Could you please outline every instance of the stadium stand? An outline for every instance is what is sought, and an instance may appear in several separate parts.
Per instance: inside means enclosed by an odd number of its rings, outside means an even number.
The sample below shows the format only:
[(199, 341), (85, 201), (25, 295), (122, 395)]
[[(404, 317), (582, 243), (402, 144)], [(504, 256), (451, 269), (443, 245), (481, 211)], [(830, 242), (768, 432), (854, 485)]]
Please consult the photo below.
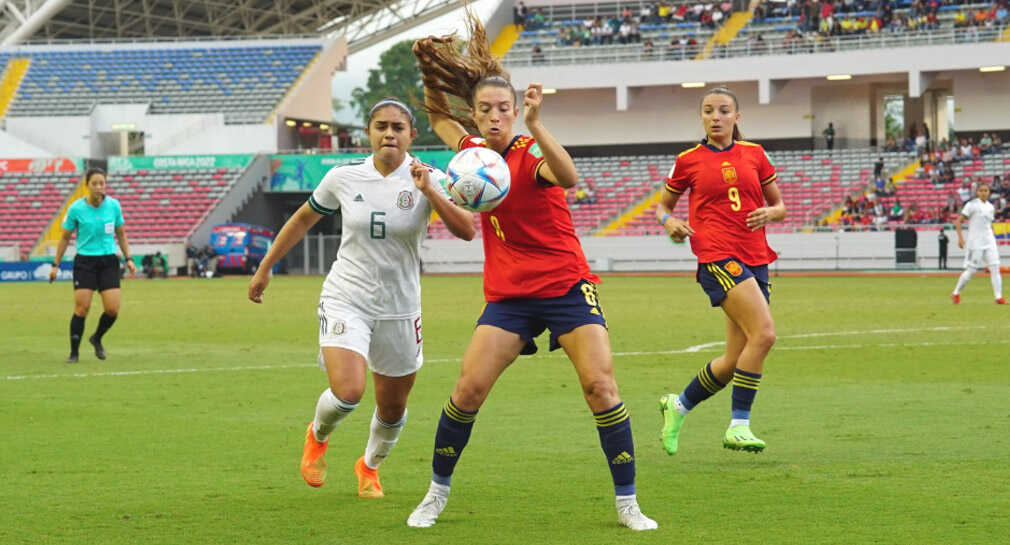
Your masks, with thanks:
[(188, 44), (183, 47), (138, 46), (134, 44), (61, 47), (26, 47), (15, 50), (0, 50), (0, 67), (15, 59), (30, 59), (30, 66), (6, 114), (11, 117), (87, 115), (95, 104), (124, 104), (149, 103), (151, 114), (223, 113), (227, 123), (263, 123), (299, 76), (322, 49), (321, 43), (258, 43), (254, 45)]
[(0, 245), (17, 245), (22, 256), (27, 256), (35, 244), (78, 183), (83, 173), (52, 172), (27, 174), (23, 173), (6, 173), (0, 176)]
[[(812, 18), (804, 17), (799, 6), (789, 13), (784, 2), (780, 8), (758, 8), (754, 18), (724, 44), (711, 44), (711, 56), (724, 58), (742, 56), (831, 52), (848, 50), (999, 41), (1007, 32), (1010, 17), (1004, 2), (947, 2), (943, 5), (901, 0), (895, 2), (882, 2), (879, 10), (871, 8), (869, 3), (850, 3), (853, 9), (823, 17), (818, 13)], [(634, 4), (601, 3), (567, 6), (544, 6), (541, 22), (524, 30), (504, 59), (505, 64), (515, 66), (651, 61), (689, 60), (700, 57), (719, 26), (694, 14), (694, 3), (675, 4), (689, 7), (681, 16), (675, 8), (663, 19), (654, 13), (647, 16), (635, 9), (631, 18), (639, 32), (636, 38), (619, 40), (616, 30), (610, 39), (592, 32), (597, 17), (605, 24), (616, 20), (620, 26), (622, 8)], [(699, 13), (706, 14), (721, 10), (717, 7)], [(720, 20), (730, 21), (729, 11)], [(804, 1), (789, 5), (802, 6)], [(639, 6), (652, 6), (643, 2)]]
[(110, 173), (109, 178), (109, 195), (120, 200), (125, 220), (129, 226), (130, 240), (150, 242), (183, 242), (235, 183), (243, 172), (242, 168), (218, 168), (214, 169), (178, 170), (143, 170), (122, 174)]

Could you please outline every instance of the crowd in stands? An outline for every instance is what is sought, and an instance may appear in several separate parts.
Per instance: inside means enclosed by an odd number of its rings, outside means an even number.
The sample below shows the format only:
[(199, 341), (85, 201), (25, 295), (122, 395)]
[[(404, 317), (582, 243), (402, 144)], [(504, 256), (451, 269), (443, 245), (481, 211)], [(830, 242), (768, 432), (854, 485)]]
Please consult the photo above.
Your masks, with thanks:
[[(557, 46), (580, 46), (643, 43), (643, 47), (655, 50), (651, 40), (643, 41), (642, 34), (643, 26), (666, 25), (684, 23), (696, 23), (700, 28), (715, 30), (727, 20), (732, 12), (732, 3), (728, 1), (716, 2), (680, 3), (661, 1), (651, 4), (643, 4), (637, 14), (628, 7), (610, 16), (596, 16), (573, 24), (569, 21), (554, 21), (547, 19), (542, 8), (528, 9), (523, 2), (517, 2), (513, 11), (515, 24), (522, 26), (524, 30), (539, 30), (561, 24), (557, 39)], [(675, 37), (668, 46), (669, 54), (679, 47), (698, 45), (693, 38), (685, 37), (681, 40)]]
[[(762, 3), (754, 11), (754, 21), (772, 21), (784, 18), (797, 21), (797, 25), (785, 38), (786, 42), (801, 39), (805, 34), (814, 33), (823, 37), (866, 34), (876, 34), (882, 32), (896, 33), (934, 30), (940, 27), (939, 14), (941, 8), (975, 4), (969, 0), (915, 0), (908, 5), (907, 11), (896, 13), (896, 9), (904, 5), (893, 0), (838, 0), (830, 1), (808, 0), (789, 0), (783, 3)], [(954, 28), (976, 28), (1003, 25), (1010, 21), (1010, 0), (995, 0), (986, 7), (973, 10), (958, 10), (954, 17)]]

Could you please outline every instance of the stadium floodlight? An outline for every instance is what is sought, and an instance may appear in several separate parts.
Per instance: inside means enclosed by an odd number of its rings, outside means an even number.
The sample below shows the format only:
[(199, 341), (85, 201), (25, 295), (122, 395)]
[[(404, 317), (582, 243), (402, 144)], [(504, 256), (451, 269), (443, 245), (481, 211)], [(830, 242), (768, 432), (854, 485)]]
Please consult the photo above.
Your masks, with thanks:
[(836, 74), (834, 75), (829, 75), (825, 78), (830, 81), (838, 81), (851, 80), (853, 75), (847, 74)]
[(329, 129), (330, 128), (328, 124), (320, 124), (319, 128), (324, 131)]
[(1006, 67), (1001, 65), (999, 66), (990, 66), (980, 67), (979, 70), (981, 72), (1000, 72), (1005, 71)]
[(296, 121), (289, 119), (285, 121), (285, 125), (289, 127), (293, 127), (297, 125)]
[(704, 82), (685, 82), (680, 85), (684, 88), (700, 88), (705, 87), (706, 83)]
[(554, 88), (545, 88), (543, 89), (542, 90), (542, 94), (547, 95), (552, 94), (556, 94), (558, 89)]

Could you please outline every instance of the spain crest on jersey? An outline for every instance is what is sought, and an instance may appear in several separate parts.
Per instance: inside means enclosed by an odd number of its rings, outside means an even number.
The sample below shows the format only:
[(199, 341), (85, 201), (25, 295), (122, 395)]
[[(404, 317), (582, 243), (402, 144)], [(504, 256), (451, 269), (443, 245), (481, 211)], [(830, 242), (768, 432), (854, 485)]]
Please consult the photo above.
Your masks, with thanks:
[(738, 179), (736, 170), (734, 166), (728, 162), (722, 162), (721, 169), (724, 182), (731, 185), (736, 183)]

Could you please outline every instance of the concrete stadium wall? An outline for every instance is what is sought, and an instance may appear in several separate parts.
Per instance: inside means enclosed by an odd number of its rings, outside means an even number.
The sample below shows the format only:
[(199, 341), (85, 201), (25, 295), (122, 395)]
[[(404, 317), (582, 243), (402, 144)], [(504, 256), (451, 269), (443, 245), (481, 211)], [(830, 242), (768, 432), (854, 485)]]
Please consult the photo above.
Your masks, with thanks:
[[(769, 235), (769, 243), (779, 254), (779, 260), (772, 266), (773, 270), (831, 270), (896, 269), (893, 232), (835, 232), (831, 233), (794, 233)], [(671, 271), (686, 272), (696, 270), (696, 260), (687, 244), (674, 244), (666, 237), (586, 237), (581, 240), (588, 261), (595, 272), (652, 272)], [(429, 240), (424, 243), (421, 255), (426, 273), (476, 273), (483, 269), (483, 250), (480, 240), (468, 242), (456, 240)], [(918, 231), (917, 250), (917, 263), (919, 268), (936, 269), (938, 252), (937, 231)], [(948, 268), (961, 269), (964, 253), (956, 245), (956, 236), (949, 230), (947, 235), (952, 238), (948, 256)], [(1010, 263), (1010, 246), (1000, 246), (1003, 263)]]

